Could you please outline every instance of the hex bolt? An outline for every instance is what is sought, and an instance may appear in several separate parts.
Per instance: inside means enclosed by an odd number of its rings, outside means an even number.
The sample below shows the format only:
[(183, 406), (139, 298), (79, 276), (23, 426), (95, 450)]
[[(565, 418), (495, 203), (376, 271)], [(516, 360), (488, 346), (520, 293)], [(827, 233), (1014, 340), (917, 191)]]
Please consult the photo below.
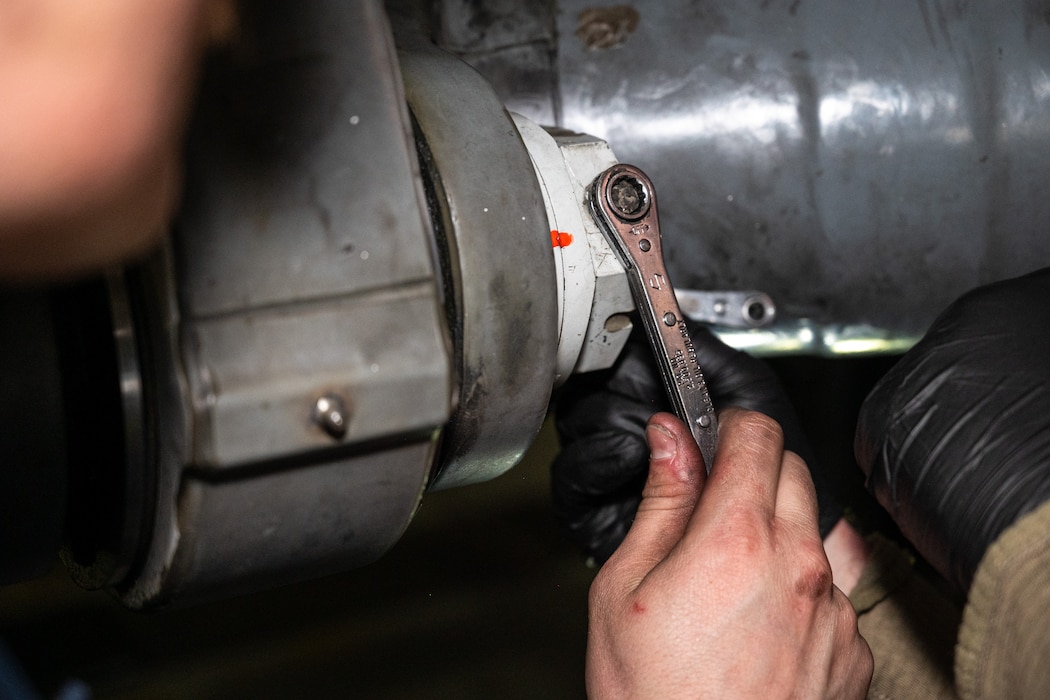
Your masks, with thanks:
[(314, 407), (313, 416), (314, 422), (331, 437), (338, 440), (343, 438), (347, 434), (349, 417), (345, 402), (340, 396), (332, 393), (326, 393), (317, 399)]
[(644, 184), (632, 175), (624, 173), (616, 176), (607, 189), (609, 203), (617, 215), (626, 220), (636, 220), (642, 218), (648, 211), (650, 202), (648, 192)]

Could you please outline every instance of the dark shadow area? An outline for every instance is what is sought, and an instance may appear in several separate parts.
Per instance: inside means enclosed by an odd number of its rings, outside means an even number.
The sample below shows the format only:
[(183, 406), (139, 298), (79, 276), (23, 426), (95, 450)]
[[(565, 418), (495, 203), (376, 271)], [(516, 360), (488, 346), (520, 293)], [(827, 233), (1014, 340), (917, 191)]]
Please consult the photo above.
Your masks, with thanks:
[[(422, 698), (582, 698), (587, 589), (593, 574), (557, 529), (550, 511), (548, 466), (558, 447), (549, 421), (523, 464), (493, 482), (428, 495), (402, 540), (378, 563), (346, 574), (189, 609), (149, 614), (130, 613), (104, 594), (79, 590), (60, 569), (44, 579), (0, 590), (0, 636), (46, 698), (71, 679), (85, 680), (96, 698)], [(836, 360), (785, 357), (772, 363), (795, 400), (820, 462), (867, 524), (882, 522), (866, 495), (852, 456), (853, 427), (861, 401), (874, 381), (893, 363), (891, 358)]]
[(785, 357), (770, 359), (769, 363), (779, 376), (797, 411), (804, 430), (811, 442), (817, 463), (813, 468), (821, 469), (838, 493), (851, 521), (865, 533), (876, 530), (897, 536), (896, 526), (865, 488), (863, 474), (856, 465), (853, 450), (854, 432), (861, 405), (873, 386), (898, 360), (900, 356), (873, 356), (834, 359), (807, 357)]

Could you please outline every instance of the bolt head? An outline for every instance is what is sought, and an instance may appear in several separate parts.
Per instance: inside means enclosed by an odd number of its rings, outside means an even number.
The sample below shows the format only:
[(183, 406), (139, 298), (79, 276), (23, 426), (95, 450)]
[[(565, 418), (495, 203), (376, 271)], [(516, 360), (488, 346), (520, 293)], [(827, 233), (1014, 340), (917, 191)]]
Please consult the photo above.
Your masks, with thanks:
[(648, 213), (650, 202), (649, 192), (643, 182), (629, 173), (622, 173), (613, 177), (607, 188), (607, 200), (614, 213), (622, 219), (632, 221), (640, 219)]

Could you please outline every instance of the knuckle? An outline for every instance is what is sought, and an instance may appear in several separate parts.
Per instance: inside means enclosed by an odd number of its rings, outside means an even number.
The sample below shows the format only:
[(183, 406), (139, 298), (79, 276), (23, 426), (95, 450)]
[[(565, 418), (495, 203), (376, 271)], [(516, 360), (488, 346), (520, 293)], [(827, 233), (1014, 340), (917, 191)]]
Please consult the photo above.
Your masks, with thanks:
[(615, 555), (599, 570), (592, 582), (588, 592), (588, 602), (590, 610), (607, 610), (622, 605), (625, 598), (637, 587), (638, 581), (632, 579), (628, 570)]
[(774, 419), (762, 413), (751, 411), (745, 411), (741, 416), (741, 429), (745, 431), (755, 440), (767, 442), (783, 442), (783, 431), (779, 423)]
[(732, 514), (725, 518), (720, 529), (720, 535), (727, 545), (726, 549), (740, 555), (744, 555), (748, 559), (752, 559), (767, 548), (770, 542), (770, 533), (768, 525), (761, 517), (749, 512), (739, 511)]
[(857, 653), (860, 658), (858, 660), (858, 671), (870, 681), (874, 670), (874, 659), (872, 650), (866, 640), (861, 636), (857, 634)]
[(826, 597), (831, 593), (833, 586), (833, 580), (831, 568), (826, 556), (820, 547), (811, 545), (802, 547), (797, 556), (797, 567), (794, 578), (795, 593), (805, 599), (815, 600)]
[(807, 464), (801, 456), (795, 452), (789, 450), (785, 450), (784, 455), (784, 464), (785, 468), (789, 468), (799, 474), (804, 474), (807, 481), (812, 482)]
[(839, 589), (835, 587), (834, 592), (835, 601), (837, 605), (843, 628), (851, 637), (863, 639), (860, 635), (858, 617), (848, 597)]
[(794, 486), (794, 498), (799, 499), (815, 512), (817, 506), (817, 495), (811, 472), (803, 459), (794, 452), (786, 451), (783, 457), (783, 472)]
[(776, 560), (775, 544), (767, 525), (756, 518), (734, 516), (724, 520), (716, 532), (711, 533), (705, 541), (704, 558), (704, 566), (710, 570), (721, 572), (721, 577), (725, 580), (732, 580), (743, 586), (759, 584), (770, 575), (765, 565), (757, 565), (758, 561), (774, 567)]

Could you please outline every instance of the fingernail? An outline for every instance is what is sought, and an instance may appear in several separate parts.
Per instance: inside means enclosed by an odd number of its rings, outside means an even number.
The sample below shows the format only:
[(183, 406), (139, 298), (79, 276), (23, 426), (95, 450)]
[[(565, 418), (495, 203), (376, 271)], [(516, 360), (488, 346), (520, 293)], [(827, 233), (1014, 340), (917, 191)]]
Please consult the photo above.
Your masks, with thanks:
[(646, 436), (650, 449), (650, 459), (668, 459), (674, 457), (677, 452), (677, 444), (673, 436), (663, 427), (657, 424), (653, 424), (646, 427)]

